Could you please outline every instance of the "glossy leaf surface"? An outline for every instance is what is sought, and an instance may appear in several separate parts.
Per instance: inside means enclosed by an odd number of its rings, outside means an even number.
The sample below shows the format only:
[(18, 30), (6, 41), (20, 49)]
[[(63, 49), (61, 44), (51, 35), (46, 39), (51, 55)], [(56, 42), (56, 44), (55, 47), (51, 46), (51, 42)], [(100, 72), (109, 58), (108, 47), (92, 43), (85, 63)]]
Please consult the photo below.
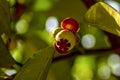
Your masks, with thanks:
[(113, 8), (107, 4), (103, 2), (99, 2), (97, 3), (90, 8), (85, 15), (85, 20), (88, 24), (93, 25), (105, 31), (109, 32), (118, 36), (120, 36), (120, 14)]
[(16, 76), (14, 80), (45, 80), (48, 72), (48, 70), (50, 66), (54, 53), (54, 49), (49, 47), (47, 48), (46, 48), (37, 52), (36, 54), (27, 61), (26, 62)]

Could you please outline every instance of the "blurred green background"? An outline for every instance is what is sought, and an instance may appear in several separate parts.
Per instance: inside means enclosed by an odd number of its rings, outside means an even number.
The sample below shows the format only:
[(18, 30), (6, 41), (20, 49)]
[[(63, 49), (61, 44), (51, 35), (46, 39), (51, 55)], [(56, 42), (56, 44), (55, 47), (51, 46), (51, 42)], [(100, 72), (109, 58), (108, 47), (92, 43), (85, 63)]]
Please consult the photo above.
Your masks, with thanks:
[[(11, 19), (11, 33), (12, 31), (11, 38), (11, 42), (9, 46), (9, 49), (12, 55), (16, 61), (22, 63), (22, 64), (37, 51), (37, 50), (42, 49), (48, 46), (53, 46), (53, 41), (54, 39), (52, 35), (52, 29), (53, 31), (56, 27), (60, 27), (61, 22), (64, 18), (69, 17), (71, 17), (77, 20), (80, 24), (80, 29), (79, 34), (80, 38), (80, 42), (78, 45), (82, 48), (86, 50), (106, 49), (111, 48), (111, 43), (110, 41), (103, 31), (99, 29), (85, 23), (83, 19), (84, 15), (88, 9), (88, 7), (86, 7), (85, 1), (88, 1), (86, 0), (9, 0), (10, 5)], [(120, 80), (120, 55), (116, 54), (113, 52), (106, 54), (105, 55), (103, 51), (102, 55), (97, 53), (89, 55), (80, 55), (73, 58), (65, 59), (59, 61), (53, 62), (50, 68), (48, 75), (47, 80)], [(114, 7), (119, 13), (120, 11), (120, 1), (118, 0), (89, 0), (90, 3), (95, 2), (102, 1), (107, 3)], [(76, 51), (76, 49), (73, 49), (72, 52)], [(59, 56), (57, 53), (54, 57)]]

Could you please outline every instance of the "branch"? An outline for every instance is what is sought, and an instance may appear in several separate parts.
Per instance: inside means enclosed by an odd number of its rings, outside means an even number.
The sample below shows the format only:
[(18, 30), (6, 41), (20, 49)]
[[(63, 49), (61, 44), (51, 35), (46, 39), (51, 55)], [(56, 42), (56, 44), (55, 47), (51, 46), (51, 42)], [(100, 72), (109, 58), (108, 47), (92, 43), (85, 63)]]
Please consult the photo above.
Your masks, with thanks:
[(102, 55), (109, 54), (117, 52), (117, 54), (119, 54), (120, 56), (120, 48), (116, 49), (115, 49), (109, 48), (111, 49), (106, 49), (92, 50), (85, 50), (85, 53), (83, 53), (79, 51), (73, 52), (67, 55), (55, 57), (52, 62), (54, 63), (55, 62), (63, 60), (68, 59), (74, 58), (80, 55)]

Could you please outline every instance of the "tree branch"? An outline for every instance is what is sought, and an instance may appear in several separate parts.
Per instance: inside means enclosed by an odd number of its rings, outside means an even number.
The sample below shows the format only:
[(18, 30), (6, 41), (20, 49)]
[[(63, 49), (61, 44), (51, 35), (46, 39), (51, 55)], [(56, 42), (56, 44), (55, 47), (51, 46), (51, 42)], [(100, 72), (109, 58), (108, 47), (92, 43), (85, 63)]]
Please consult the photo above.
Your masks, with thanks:
[(116, 49), (109, 48), (111, 49), (106, 49), (92, 50), (85, 50), (85, 53), (84, 54), (79, 51), (76, 51), (71, 53), (67, 55), (59, 56), (54, 58), (52, 62), (52, 63), (63, 60), (68, 59), (74, 58), (80, 55), (102, 55), (109, 54), (117, 52), (117, 54), (119, 54), (120, 56), (120, 48)]

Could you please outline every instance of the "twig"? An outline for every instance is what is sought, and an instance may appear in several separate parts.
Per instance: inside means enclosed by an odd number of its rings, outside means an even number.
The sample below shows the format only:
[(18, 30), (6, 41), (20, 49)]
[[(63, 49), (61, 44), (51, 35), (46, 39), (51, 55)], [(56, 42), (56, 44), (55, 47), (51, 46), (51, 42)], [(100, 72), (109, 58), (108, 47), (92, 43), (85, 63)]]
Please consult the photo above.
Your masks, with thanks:
[[(73, 52), (67, 55), (55, 57), (52, 62), (52, 63), (63, 60), (68, 59), (75, 58), (76, 56), (83, 55), (101, 55), (115, 53), (116, 51), (118, 55), (119, 53), (120, 55), (120, 48), (116, 49), (115, 49), (109, 48), (111, 49), (106, 49), (92, 50), (85, 50), (85, 54), (84, 54), (79, 51)], [(117, 51), (118, 51), (119, 52), (117, 52)]]

